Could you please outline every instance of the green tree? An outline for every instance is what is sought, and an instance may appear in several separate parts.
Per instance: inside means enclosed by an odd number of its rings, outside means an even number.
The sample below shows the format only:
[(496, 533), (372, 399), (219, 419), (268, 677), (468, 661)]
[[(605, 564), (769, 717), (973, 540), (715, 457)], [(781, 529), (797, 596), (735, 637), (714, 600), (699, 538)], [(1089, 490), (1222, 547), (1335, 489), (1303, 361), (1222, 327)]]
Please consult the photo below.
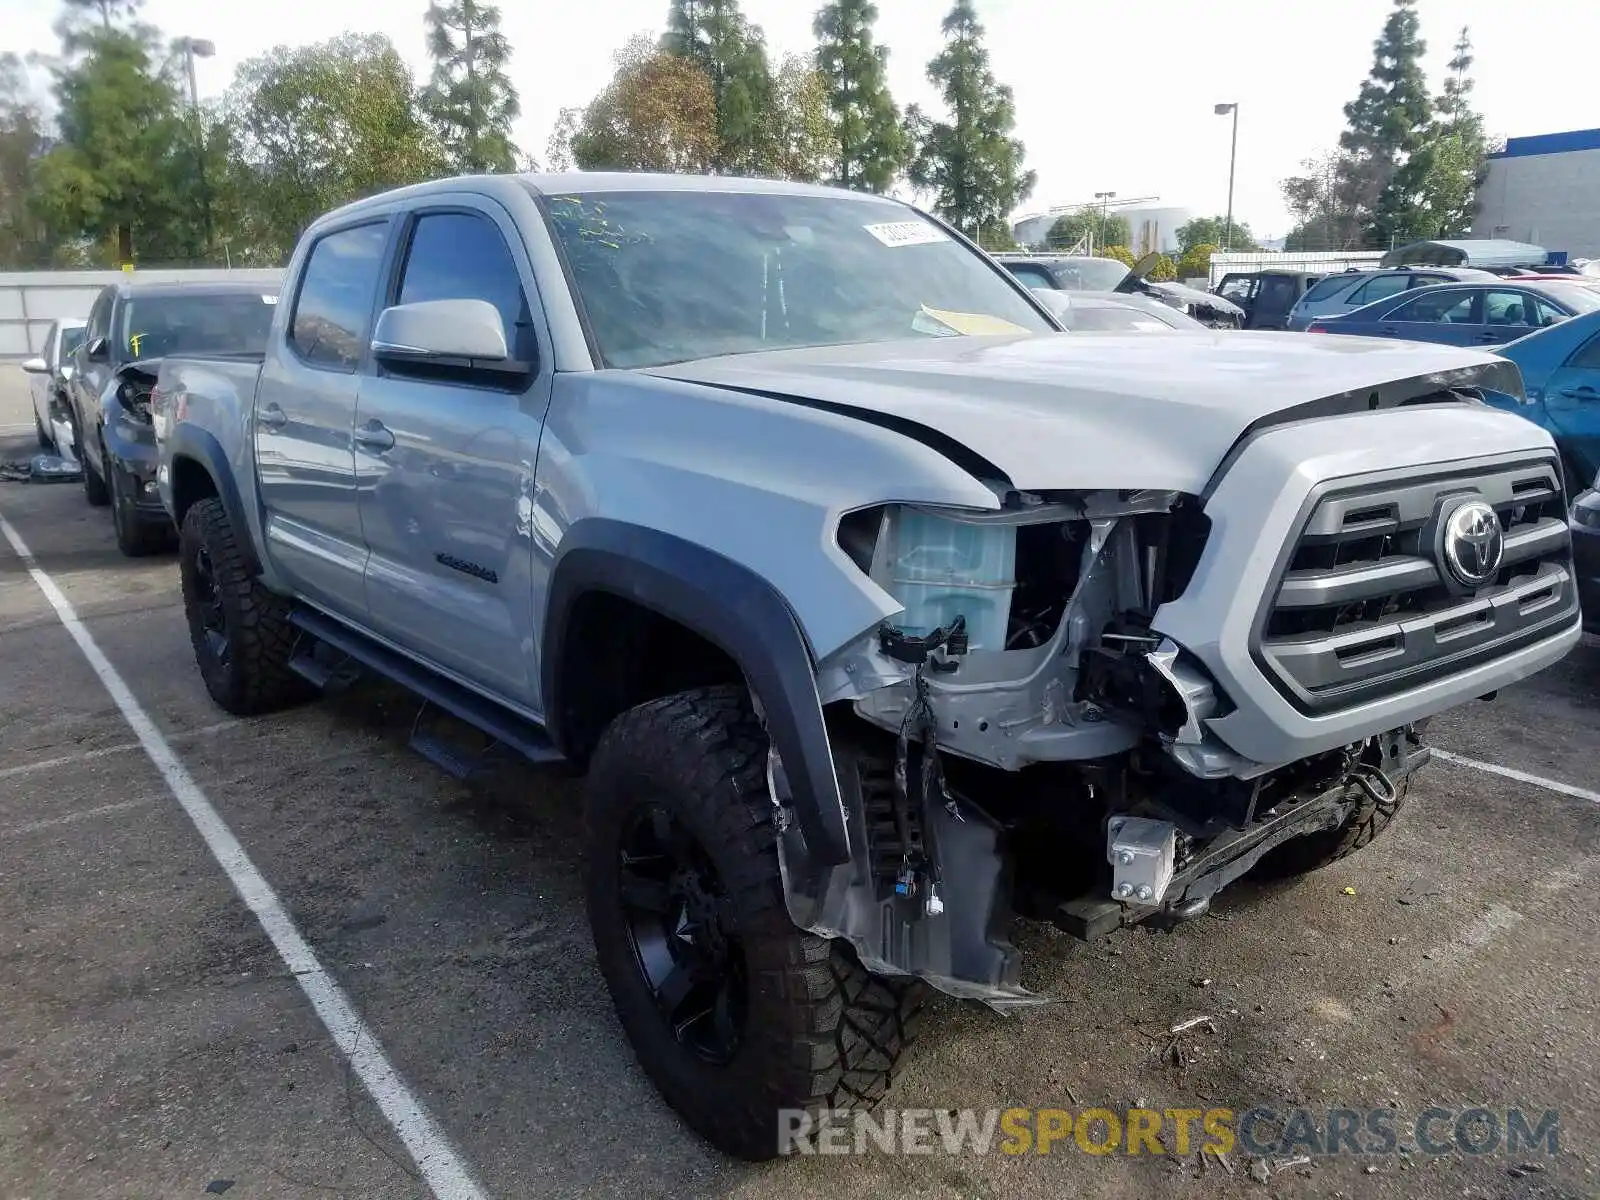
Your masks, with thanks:
[(773, 97), (762, 138), (757, 170), (762, 175), (805, 182), (818, 182), (827, 177), (831, 167), (833, 146), (828, 109), (826, 80), (809, 59), (796, 55), (787, 55), (774, 76)]
[(465, 173), (509, 172), (515, 169), (518, 152), (511, 135), (512, 124), (520, 113), (518, 94), (507, 73), (511, 46), (500, 28), (501, 15), (498, 6), (475, 0), (434, 1), (427, 11), (428, 50), (434, 64), (430, 83), (421, 95), (424, 108), (438, 130), (452, 166)]
[(1471, 95), (1474, 85), (1469, 73), (1474, 60), (1469, 30), (1463, 27), (1455, 44), (1442, 94), (1436, 105), (1437, 120), (1427, 148), (1426, 169), (1422, 179), (1420, 199), (1422, 237), (1459, 237), (1469, 233), (1476, 213), (1476, 192), (1485, 170), (1489, 146), (1481, 115), (1472, 108)]
[(1178, 276), (1177, 263), (1169, 256), (1161, 253), (1155, 265), (1148, 274), (1147, 278), (1153, 281), (1162, 282), (1176, 280)]
[(928, 65), (927, 78), (940, 90), (949, 116), (944, 120), (929, 119), (913, 105), (906, 117), (916, 150), (908, 175), (914, 186), (934, 194), (934, 209), (968, 235), (1002, 222), (1031, 191), (1037, 176), (1024, 168), (1024, 145), (1011, 135), (1016, 120), (1011, 88), (998, 84), (989, 68), (989, 57), (972, 0), (957, 0), (941, 24), (947, 45)]
[(558, 122), (557, 136), (570, 129), (566, 146), (551, 143), (551, 163), (565, 166), (568, 159), (584, 170), (647, 170), (677, 172), (704, 172), (713, 168), (720, 150), (714, 92), (709, 76), (688, 58), (659, 50), (650, 35), (637, 35), (614, 57), (618, 68), (612, 82), (581, 112), (568, 110)]
[(1184, 251), (1176, 265), (1176, 277), (1182, 279), (1209, 278), (1211, 256), (1221, 250), (1217, 244), (1197, 243)]
[(47, 230), (33, 208), (32, 197), (37, 158), (44, 145), (42, 118), (30, 92), (27, 75), (17, 54), (0, 52), (0, 269), (42, 266), (51, 260)]
[(61, 0), (65, 19), (71, 21), (76, 18), (98, 24), (103, 32), (109, 32), (123, 20), (132, 20), (143, 6), (143, 0)]
[(243, 206), (234, 259), (270, 263), (282, 262), (307, 223), (338, 205), (390, 188), (447, 174), (445, 151), (422, 113), (410, 71), (385, 36), (348, 34), (326, 42), (298, 47), (281, 46), (241, 65), (225, 102), (234, 149), (232, 185)]
[(64, 54), (53, 66), (59, 141), (37, 164), (32, 187), (36, 212), (58, 236), (88, 240), (106, 262), (191, 259), (203, 251), (191, 134), (184, 129), (178, 91), (171, 76), (152, 58), (150, 30), (100, 27), (75, 28), (62, 24)]
[(746, 20), (737, 0), (671, 0), (667, 31), (662, 40), (663, 50), (691, 61), (703, 71), (712, 84), (719, 143), (714, 168), (721, 171), (757, 173), (764, 155), (770, 152), (766, 142), (771, 133), (770, 109), (773, 103), (774, 84), (761, 29)]
[[(1201, 244), (1225, 245), (1224, 234), (1229, 221), (1225, 215), (1193, 218), (1177, 229), (1175, 233), (1181, 252), (1186, 253), (1191, 247)], [(1235, 250), (1252, 250), (1256, 248), (1256, 243), (1247, 224), (1235, 218), (1231, 226), (1231, 241), (1225, 242)]]
[(1109, 245), (1128, 245), (1132, 240), (1131, 227), (1126, 217), (1114, 212), (1104, 211), (1097, 206), (1085, 206), (1073, 211), (1061, 214), (1051, 226), (1046, 236), (1046, 247), (1053, 250), (1070, 250), (1084, 240), (1087, 233), (1094, 246)]
[(1279, 184), (1287, 207), (1297, 220), (1286, 240), (1285, 250), (1319, 250), (1358, 249), (1363, 245), (1364, 237), (1358, 216), (1348, 205), (1340, 177), (1341, 155), (1334, 153), (1302, 161), (1303, 175), (1283, 179)]
[(1348, 125), (1341, 135), (1340, 189), (1343, 206), (1354, 214), (1372, 243), (1382, 245), (1407, 239), (1417, 225), (1420, 190), (1428, 169), (1426, 147), (1432, 126), (1433, 108), (1422, 67), (1425, 50), (1414, 0), (1393, 0), (1393, 6), (1374, 48), (1374, 62), (1368, 79), (1363, 83), (1356, 99), (1344, 107)]
[(1124, 244), (1109, 244), (1095, 248), (1095, 256), (1119, 261), (1131, 268), (1137, 261), (1130, 248)]
[(817, 65), (825, 79), (827, 108), (830, 120), (831, 180), (841, 186), (881, 193), (889, 190), (907, 160), (907, 144), (900, 116), (886, 83), (887, 48), (873, 44), (873, 28), (879, 12), (871, 0), (832, 0), (817, 13), (812, 29), (818, 41)]

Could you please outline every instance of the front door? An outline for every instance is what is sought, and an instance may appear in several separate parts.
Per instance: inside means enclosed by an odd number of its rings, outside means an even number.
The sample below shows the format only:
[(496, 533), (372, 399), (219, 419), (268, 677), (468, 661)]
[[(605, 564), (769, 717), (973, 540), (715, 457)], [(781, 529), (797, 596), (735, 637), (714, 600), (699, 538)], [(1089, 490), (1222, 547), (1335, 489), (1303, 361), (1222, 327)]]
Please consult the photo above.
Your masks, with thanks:
[(294, 305), (289, 321), (274, 327), (257, 392), (253, 432), (267, 539), (271, 561), (304, 598), (352, 615), (365, 609), (364, 574), (366, 555), (356, 498), (352, 429), (381, 269), (391, 228), (387, 217), (324, 233), (307, 249), (296, 296), (282, 299)]
[(354, 430), (362, 526), (369, 552), (366, 594), (372, 629), (458, 677), (516, 703), (533, 705), (537, 694), (530, 622), (533, 475), (550, 384), (549, 354), (540, 352), (532, 269), (514, 224), (493, 202), (466, 195), (441, 199), (411, 215), (397, 258), (400, 266), (389, 302), (397, 304), (460, 298), (486, 300), (500, 312), (512, 358), (544, 365), (529, 377), (381, 363), (361, 391)]
[(113, 345), (111, 340), (112, 316), (116, 295), (115, 288), (106, 288), (98, 297), (89, 314), (84, 345), (74, 359), (74, 373), (69, 388), (69, 415), (74, 440), (73, 453), (80, 460), (98, 469), (98, 444), (97, 433), (100, 398), (112, 374)]

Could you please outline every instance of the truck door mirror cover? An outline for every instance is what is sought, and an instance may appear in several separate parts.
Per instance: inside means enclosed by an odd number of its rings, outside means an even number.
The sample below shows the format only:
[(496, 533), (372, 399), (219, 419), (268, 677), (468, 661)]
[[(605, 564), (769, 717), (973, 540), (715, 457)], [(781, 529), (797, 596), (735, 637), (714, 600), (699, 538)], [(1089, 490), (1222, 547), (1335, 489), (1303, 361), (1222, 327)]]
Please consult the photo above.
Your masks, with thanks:
[(426, 363), (467, 362), (502, 363), (510, 357), (505, 333), (498, 310), (486, 301), (474, 299), (447, 299), (395, 305), (384, 310), (379, 316), (370, 347), (377, 358), (397, 362)]

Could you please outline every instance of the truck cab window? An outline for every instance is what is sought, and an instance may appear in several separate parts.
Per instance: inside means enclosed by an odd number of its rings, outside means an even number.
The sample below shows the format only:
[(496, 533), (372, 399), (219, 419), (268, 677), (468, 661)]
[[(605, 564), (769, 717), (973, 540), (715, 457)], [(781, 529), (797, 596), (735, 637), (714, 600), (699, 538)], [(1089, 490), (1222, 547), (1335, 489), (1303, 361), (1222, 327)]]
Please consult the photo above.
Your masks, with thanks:
[(387, 223), (375, 223), (343, 230), (323, 236), (312, 249), (305, 266), (289, 336), (293, 348), (312, 365), (352, 372), (360, 361), (387, 237)]
[(424, 213), (415, 225), (406, 259), (397, 304), (448, 299), (480, 299), (493, 305), (500, 314), (508, 347), (518, 358), (528, 358), (527, 347), (519, 347), (519, 326), (526, 327), (527, 313), (520, 276), (505, 241), (496, 226), (485, 217), (465, 212)]

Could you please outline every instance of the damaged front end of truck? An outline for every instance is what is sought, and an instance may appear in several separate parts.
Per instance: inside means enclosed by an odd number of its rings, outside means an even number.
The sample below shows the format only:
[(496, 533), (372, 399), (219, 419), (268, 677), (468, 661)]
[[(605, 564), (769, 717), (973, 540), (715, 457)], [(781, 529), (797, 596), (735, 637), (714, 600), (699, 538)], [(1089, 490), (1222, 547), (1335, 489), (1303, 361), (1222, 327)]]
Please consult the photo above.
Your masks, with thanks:
[[(1168, 925), (1205, 913), (1217, 891), (1258, 866), (1334, 842), (1360, 823), (1393, 813), (1428, 754), (1422, 735), (1431, 714), (1539, 669), (1570, 647), (1577, 617), (1558, 467), (1546, 449), (1482, 453), (1487, 441), (1468, 428), (1455, 457), (1418, 468), (1400, 451), (1326, 460), (1345, 429), (1307, 422), (1262, 434), (1200, 496), (1171, 491), (1008, 492), (995, 512), (888, 504), (846, 513), (837, 526), (838, 547), (903, 610), (819, 662), (817, 674), (851, 847), (848, 862), (820, 867), (809, 854), (778, 752), (768, 760), (787, 904), (798, 926), (850, 942), (869, 971), (917, 975), (947, 993), (1004, 1008), (1043, 1000), (1022, 987), (1008, 930), (1014, 915), (1050, 922), (1083, 939), (1137, 923)], [(1386, 417), (1401, 438), (1420, 432), (1431, 414), (1421, 410)], [(1482, 542), (1492, 525), (1495, 544), (1462, 568), (1463, 531)]]

